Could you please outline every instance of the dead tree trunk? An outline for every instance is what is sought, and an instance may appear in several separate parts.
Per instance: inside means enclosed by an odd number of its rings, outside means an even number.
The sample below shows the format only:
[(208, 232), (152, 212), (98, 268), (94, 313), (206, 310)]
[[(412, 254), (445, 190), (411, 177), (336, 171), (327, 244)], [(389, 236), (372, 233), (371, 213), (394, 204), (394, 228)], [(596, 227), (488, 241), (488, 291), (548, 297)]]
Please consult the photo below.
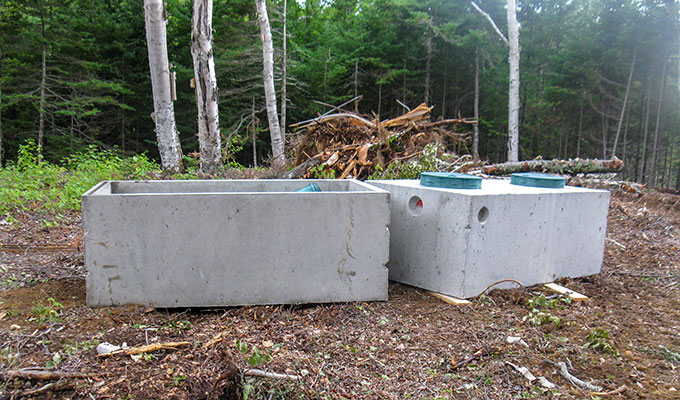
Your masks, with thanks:
[(616, 152), (619, 138), (626, 110), (633, 75), (636, 61), (637, 51), (637, 47), (636, 45), (634, 52), (633, 58), (630, 71), (623, 103), (617, 127), (617, 131), (611, 153), (612, 156), (616, 156)]
[(624, 165), (623, 161), (617, 158), (613, 158), (608, 160), (592, 160), (588, 159), (562, 160), (534, 160), (515, 162), (509, 162), (487, 166), (482, 169), (483, 173), (490, 175), (507, 175), (517, 172), (542, 172), (575, 175), (581, 173), (591, 173), (620, 172)]
[(162, 0), (144, 0), (146, 34), (153, 96), (154, 106), (153, 118), (155, 123), (155, 128), (162, 168), (168, 172), (177, 173), (181, 170), (182, 154), (178, 131), (175, 122), (174, 108), (171, 93), (170, 75), (167, 48), (166, 28), (167, 18), (164, 5)]
[(213, 0), (194, 0), (193, 7), (191, 45), (191, 52), (193, 57), (196, 100), (198, 115), (198, 130), (200, 153), (200, 171), (205, 174), (215, 174), (222, 165), (221, 152), (221, 140), (219, 126), (219, 117), (217, 97), (218, 93), (213, 54), (212, 20)]
[(281, 66), (282, 72), (281, 103), (281, 120), (280, 124), (281, 134), (281, 139), (283, 142), (285, 148), (286, 126), (287, 96), (287, 0), (284, 0), (283, 20), (282, 59)]
[(649, 118), (651, 106), (651, 83), (654, 79), (650, 79), (647, 81), (648, 87), (647, 86), (646, 104), (646, 108), (644, 126), (644, 132), (641, 145), (641, 154), (639, 168), (638, 178), (638, 182), (641, 183), (645, 182), (646, 166), (646, 154), (649, 125)]
[(658, 142), (661, 120), (661, 116), (663, 105), (664, 90), (666, 78), (666, 70), (668, 62), (668, 58), (664, 62), (662, 69), (662, 74), (660, 82), (659, 95), (659, 99), (658, 104), (654, 138), (651, 161), (650, 182), (653, 186), (657, 184), (657, 164)]
[(266, 0), (256, 0), (256, 5), (261, 36), (263, 47), (263, 73), (265, 94), (265, 98), (272, 150), (272, 166), (276, 169), (282, 168), (285, 164), (285, 149), (278, 118), (276, 96), (274, 84), (273, 57), (273, 45), (270, 25), (266, 7)]
[(476, 122), (473, 126), (474, 130), (473, 135), (473, 158), (475, 161), (479, 160), (479, 68), (480, 70), (479, 61), (479, 48), (476, 48), (475, 53), (475, 61), (474, 96), (474, 118)]

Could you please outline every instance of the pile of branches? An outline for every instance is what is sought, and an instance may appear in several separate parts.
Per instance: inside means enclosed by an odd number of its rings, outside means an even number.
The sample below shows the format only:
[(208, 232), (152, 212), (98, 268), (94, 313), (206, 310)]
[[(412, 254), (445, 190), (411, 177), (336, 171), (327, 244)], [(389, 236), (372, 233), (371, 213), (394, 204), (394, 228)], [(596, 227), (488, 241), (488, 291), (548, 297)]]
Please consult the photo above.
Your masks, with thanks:
[(327, 113), (316, 118), (291, 125), (299, 134), (293, 143), (294, 153), (294, 168), (285, 175), (286, 178), (352, 178), (365, 179), (375, 172), (377, 166), (383, 168), (395, 160), (405, 162), (422, 154), (426, 145), (435, 142), (442, 144), (447, 150), (457, 153), (467, 153), (468, 134), (456, 132), (456, 125), (461, 124), (475, 124), (476, 120), (466, 119), (448, 119), (430, 122), (430, 112), (432, 108), (423, 103), (416, 108), (396, 118), (380, 121), (374, 117), (371, 121), (367, 117), (343, 110), (337, 107), (330, 111), (340, 111), (334, 114)]

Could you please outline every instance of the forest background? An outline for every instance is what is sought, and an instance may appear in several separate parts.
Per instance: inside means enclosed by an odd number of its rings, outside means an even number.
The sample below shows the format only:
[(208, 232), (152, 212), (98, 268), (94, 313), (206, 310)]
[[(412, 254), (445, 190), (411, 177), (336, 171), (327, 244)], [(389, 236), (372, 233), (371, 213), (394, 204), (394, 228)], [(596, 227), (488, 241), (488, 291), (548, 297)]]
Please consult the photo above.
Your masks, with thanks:
[[(626, 163), (624, 178), (662, 186), (680, 187), (680, 2), (653, 0), (519, 0), (517, 15), (520, 23), (520, 158), (607, 158), (616, 155)], [(480, 156), (492, 162), (505, 161), (508, 141), (508, 49), (486, 19), (467, 1), (428, 0), (324, 1), (310, 0), (287, 3), (287, 120), (289, 124), (329, 110), (314, 100), (334, 105), (363, 94), (356, 111), (384, 119), (402, 114), (405, 110), (400, 102), (412, 107), (424, 102), (433, 107), (432, 118), (473, 117), (475, 73), (480, 79)], [(20, 148), (29, 140), (44, 134), (43, 157), (57, 163), (94, 145), (127, 156), (143, 153), (157, 159), (152, 96), (142, 0), (0, 0), (0, 160), (3, 166), (15, 162)], [(254, 0), (213, 0), (214, 51), (219, 92), (219, 116), (224, 158), (230, 166), (253, 166), (270, 158), (262, 73), (262, 47)], [(174, 108), (184, 154), (198, 151), (195, 91), (189, 84), (194, 75), (191, 52), (192, 0), (166, 0), (169, 59), (176, 76), (177, 99)], [(268, 2), (275, 49), (275, 80), (277, 92), (281, 90), (283, 0)], [(490, 15), (503, 32), (507, 32), (505, 4), (502, 0), (484, 0), (476, 3)]]

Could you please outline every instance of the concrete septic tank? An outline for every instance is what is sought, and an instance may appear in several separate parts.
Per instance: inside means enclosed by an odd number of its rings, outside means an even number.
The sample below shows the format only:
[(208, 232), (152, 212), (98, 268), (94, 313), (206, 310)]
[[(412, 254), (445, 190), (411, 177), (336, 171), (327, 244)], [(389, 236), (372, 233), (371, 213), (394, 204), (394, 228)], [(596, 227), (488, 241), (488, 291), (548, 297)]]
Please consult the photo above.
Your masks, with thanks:
[[(511, 185), (509, 180), (484, 180), (480, 189), (446, 189), (421, 186), (418, 180), (375, 180), (368, 183), (391, 192), (392, 216), (390, 226), (391, 237), (389, 269), (390, 279), (396, 281), (461, 298), (468, 298), (479, 294), (489, 285), (504, 279), (514, 279), (526, 285), (551, 282), (558, 278), (584, 276), (601, 272), (610, 192), (573, 187), (551, 189)], [(499, 287), (512, 287), (511, 283)]]
[[(87, 303), (91, 306), (134, 304), (157, 307), (222, 306), (268, 304), (286, 304), (387, 300), (389, 241), (389, 193), (356, 180), (206, 180), (202, 181), (125, 181), (101, 182), (82, 196), (87, 293)], [(322, 192), (295, 192), (311, 183), (316, 183)]]

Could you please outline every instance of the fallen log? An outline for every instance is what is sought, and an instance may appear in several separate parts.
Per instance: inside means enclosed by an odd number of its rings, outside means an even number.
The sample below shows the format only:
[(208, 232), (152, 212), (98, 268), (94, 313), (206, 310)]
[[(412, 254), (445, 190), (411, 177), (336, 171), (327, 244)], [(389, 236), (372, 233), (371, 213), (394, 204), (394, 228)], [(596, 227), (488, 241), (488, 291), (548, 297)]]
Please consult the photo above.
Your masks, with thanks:
[(621, 171), (624, 165), (623, 161), (615, 157), (609, 160), (589, 159), (550, 160), (533, 160), (495, 164), (487, 166), (482, 169), (483, 173), (489, 175), (507, 175), (518, 172), (538, 172), (573, 175), (579, 174), (617, 172)]
[(65, 379), (90, 378), (97, 375), (84, 373), (78, 373), (62, 372), (51, 370), (24, 368), (26, 369), (7, 370), (0, 373), (3, 379), (7, 380), (17, 378), (19, 379), (44, 381)]
[(130, 355), (134, 355), (138, 354), (151, 352), (160, 350), (175, 349), (186, 346), (190, 346), (192, 343), (184, 341), (182, 342), (175, 342), (157, 343), (135, 347), (125, 348), (108, 353), (97, 354), (97, 357), (100, 358), (108, 357), (121, 354)]

